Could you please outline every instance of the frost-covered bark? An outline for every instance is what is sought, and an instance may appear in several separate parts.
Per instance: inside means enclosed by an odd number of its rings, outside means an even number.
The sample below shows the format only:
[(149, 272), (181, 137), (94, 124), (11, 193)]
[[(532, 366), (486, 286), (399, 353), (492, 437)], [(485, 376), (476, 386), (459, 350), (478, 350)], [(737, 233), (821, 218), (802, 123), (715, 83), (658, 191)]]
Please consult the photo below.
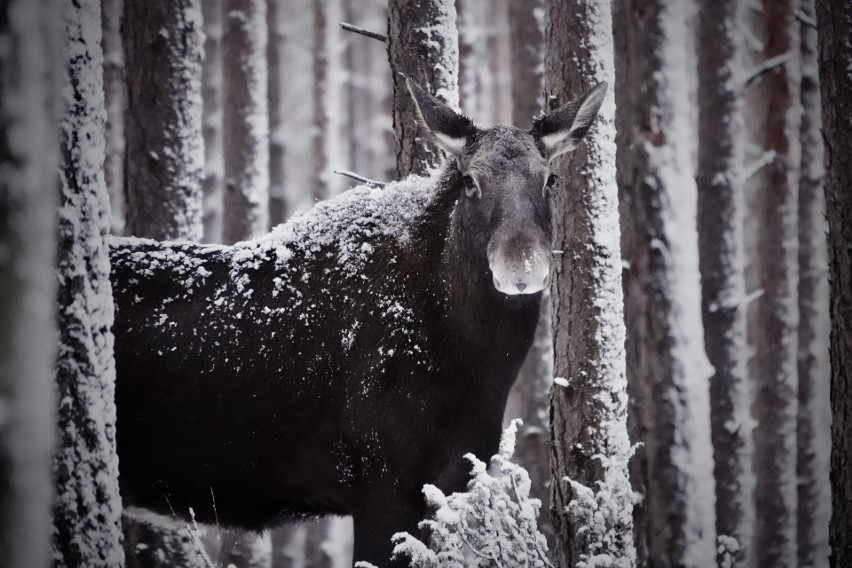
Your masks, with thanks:
[(269, 136), (266, 51), (267, 47), (266, 0), (224, 0), (223, 41), (223, 127), (227, 137), (224, 144), (224, 215), (223, 239), (226, 244), (266, 233), (268, 226)]
[(201, 78), (202, 84), (202, 122), (204, 146), (204, 175), (202, 184), (203, 202), (203, 241), (209, 243), (217, 243), (222, 241), (223, 189), (222, 72), (222, 0), (201, 0), (204, 38), (204, 55)]
[(458, 108), (459, 102), (458, 81), (459, 53), (454, 0), (389, 0), (388, 41), (388, 51), (393, 82), (393, 116), (394, 142), (398, 175), (401, 179), (411, 173), (423, 173), (440, 165), (442, 159), (440, 151), (416, 116), (416, 110), (405, 83), (406, 76), (436, 95), (451, 106)]
[(199, 0), (125, 0), (123, 33), (125, 50), (127, 91), (125, 182), (127, 234), (160, 239), (200, 240), (202, 236), (201, 211), (201, 186), (204, 162), (201, 85), (202, 57), (202, 19)]
[(798, 22), (802, 68), (801, 98), (802, 114), (800, 137), (802, 148), (798, 201), (799, 278), (798, 384), (797, 465), (798, 492), (797, 497), (797, 544), (798, 566), (825, 567), (829, 555), (828, 526), (831, 512), (829, 470), (830, 438), (830, 416), (829, 393), (830, 368), (828, 352), (830, 322), (829, 318), (828, 267), (824, 193), (822, 185), (824, 174), (824, 155), (821, 128), (817, 55), (817, 33), (813, 23), (815, 17), (813, 0), (798, 0), (802, 21)]
[(743, 72), (743, 4), (737, 0), (715, 0), (700, 3), (697, 28), (698, 77), (698, 160), (697, 167), (699, 259), (701, 282), (705, 350), (714, 370), (710, 380), (711, 426), (715, 462), (714, 469), (716, 484), (716, 532), (719, 539), (732, 538), (737, 541), (735, 554), (727, 545), (720, 549), (720, 566), (725, 553), (733, 554), (739, 565), (746, 557), (752, 541), (754, 518), (754, 477), (751, 471), (752, 449), (746, 318), (746, 300), (743, 219), (745, 207), (743, 181), (744, 127), (741, 83)]
[(787, 54), (785, 61), (761, 77), (756, 86), (756, 104), (765, 109), (766, 121), (752, 136), (752, 141), (772, 158), (755, 179), (753, 194), (755, 206), (753, 218), (758, 224), (754, 263), (756, 286), (763, 294), (754, 301), (752, 338), (754, 349), (751, 372), (754, 382), (754, 460), (756, 509), (753, 545), (755, 566), (778, 568), (797, 565), (796, 546), (797, 487), (796, 466), (798, 387), (798, 313), (797, 296), (798, 274), (798, 188), (801, 148), (799, 137), (801, 114), (799, 87), (801, 77), (798, 36), (794, 0), (765, 0), (759, 18), (765, 27), (764, 46), (761, 59), (765, 61)]
[(0, 565), (10, 568), (47, 567), (50, 557), (50, 516), (53, 493), (50, 465), (55, 433), (55, 399), (52, 375), (56, 352), (55, 278), (54, 274), (56, 197), (58, 70), (61, 3), (53, 0), (18, 0), (4, 3), (0, 11), (0, 35), (4, 48), (0, 52), (0, 249), (0, 382), (0, 528)]
[(831, 334), (830, 339), (831, 381), (831, 480), (832, 508), (830, 530), (831, 566), (837, 568), (852, 565), (852, 340), (852, 249), (849, 245), (852, 241), (852, 154), (849, 150), (852, 146), (852, 45), (852, 0), (816, 0), (823, 138), (825, 145), (825, 172), (824, 185), (829, 232), (828, 249), (830, 285)]
[(495, 9), (496, 2), (484, 2), (477, 0), (458, 0), (456, 4), (457, 8), (459, 64), (458, 78), (460, 106), (464, 113), (484, 123), (491, 123), (491, 113), (494, 100), (493, 77), (489, 65), (489, 49), (488, 40), (491, 33), (488, 23), (488, 13)]
[(645, 495), (636, 512), (637, 551), (641, 563), (656, 566), (712, 566), (715, 562), (714, 489), (709, 412), (709, 379), (712, 370), (704, 353), (701, 313), (696, 224), (696, 187), (691, 160), (696, 143), (691, 121), (694, 104), (690, 99), (692, 34), (688, 21), (696, 6), (683, 0), (651, 0), (640, 11), (620, 2), (614, 3), (614, 32), (616, 52), (616, 97), (619, 192), (625, 269), (624, 273), (627, 373), (631, 402), (629, 422), (634, 441), (643, 443), (631, 465), (634, 488)]
[[(594, 566), (627, 567), (636, 565), (632, 533), (633, 492), (626, 471), (631, 452), (627, 429), (627, 402), (624, 343), (625, 339), (615, 163), (615, 100), (610, 90), (601, 109), (600, 118), (586, 138), (586, 144), (553, 165), (553, 171), (567, 181), (552, 190), (554, 218), (554, 249), (564, 251), (554, 257), (553, 312), (554, 374), (561, 379), (554, 384), (551, 396), (551, 504), (556, 540), (555, 556), (559, 566)], [(615, 83), (611, 9), (609, 0), (546, 1), (545, 82), (548, 100), (561, 104), (599, 82)]]
[(125, 148), (124, 125), (124, 117), (126, 100), (124, 68), (124, 55), (120, 28), (122, 18), (123, 0), (102, 0), (102, 47), (104, 55), (104, 87), (107, 115), (105, 128), (106, 154), (104, 167), (106, 184), (110, 199), (111, 211), (111, 232), (115, 235), (122, 235), (124, 231), (124, 152)]
[(106, 116), (103, 93), (100, 4), (95, 0), (63, 4), (65, 82), (63, 94), (65, 111), (60, 130), (60, 171), (61, 187), (58, 233), (58, 304), (60, 339), (56, 373), (59, 403), (58, 418), (59, 445), (54, 460), (54, 471), (57, 493), (54, 510), (53, 550), (55, 566), (112, 568), (123, 565), (120, 524), (121, 505), (118, 487), (118, 464), (116, 452), (114, 387), (115, 379), (112, 326), (113, 308), (106, 237), (109, 232), (109, 201), (103, 173), (105, 143), (103, 129)]

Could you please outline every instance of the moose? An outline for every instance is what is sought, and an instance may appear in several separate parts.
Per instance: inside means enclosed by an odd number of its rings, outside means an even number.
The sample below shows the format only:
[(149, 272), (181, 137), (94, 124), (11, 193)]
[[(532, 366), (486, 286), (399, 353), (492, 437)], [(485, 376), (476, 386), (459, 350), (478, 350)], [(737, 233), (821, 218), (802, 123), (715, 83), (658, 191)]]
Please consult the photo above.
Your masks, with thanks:
[(384, 187), (356, 187), (303, 213), (258, 239), (225, 246), (115, 238), (110, 245), (115, 314), (117, 437), (121, 493), (126, 513), (153, 519), (188, 519), (191, 511), (199, 522), (260, 531), (285, 522), (325, 515), (354, 516), (354, 559), (382, 566), (407, 566), (406, 559), (392, 557), (392, 535), (403, 530), (416, 534), (418, 524), (428, 513), (421, 490), (428, 482), (447, 492), (464, 490), (469, 477), (468, 451), (485, 461), (496, 452), (508, 394), (533, 339), (543, 290), (550, 284), (551, 214), (548, 195), (557, 180), (550, 170), (551, 160), (577, 146), (595, 119), (607, 88), (603, 83), (553, 112), (537, 118), (529, 132), (508, 125), (481, 129), (411, 81), (407, 82), (421, 120), (449, 156), (442, 170), (426, 177), (412, 176)]

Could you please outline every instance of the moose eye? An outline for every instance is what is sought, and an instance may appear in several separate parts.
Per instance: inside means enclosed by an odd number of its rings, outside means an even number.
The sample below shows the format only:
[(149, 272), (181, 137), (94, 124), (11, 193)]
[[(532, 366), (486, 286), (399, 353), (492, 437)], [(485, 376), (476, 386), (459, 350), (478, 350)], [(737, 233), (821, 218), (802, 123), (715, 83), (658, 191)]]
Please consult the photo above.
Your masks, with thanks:
[(475, 197), (481, 197), (480, 191), (474, 179), (469, 175), (465, 175), (463, 178), (463, 183), (465, 191), (466, 196), (470, 198)]
[(545, 184), (547, 188), (551, 188), (555, 185), (559, 178), (554, 174), (550, 174)]

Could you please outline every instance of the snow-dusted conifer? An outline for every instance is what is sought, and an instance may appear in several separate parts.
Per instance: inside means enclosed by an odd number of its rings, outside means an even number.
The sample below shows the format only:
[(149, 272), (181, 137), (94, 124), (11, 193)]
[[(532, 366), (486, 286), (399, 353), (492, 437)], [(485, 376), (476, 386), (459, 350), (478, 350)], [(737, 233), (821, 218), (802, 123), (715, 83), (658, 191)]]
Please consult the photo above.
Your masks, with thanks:
[(513, 420), (502, 436), (498, 453), (486, 465), (471, 454), (464, 456), (472, 463), (472, 477), (465, 492), (444, 495), (436, 486), (426, 485), (423, 491), (428, 505), (434, 509), (433, 517), (421, 522), (420, 527), (428, 530), (431, 536), (428, 544), (407, 533), (394, 534), (395, 543), (394, 556), (408, 557), (415, 568), (470, 568), (500, 566), (527, 566), (531, 568), (549, 567), (545, 537), (537, 530), (537, 520), (541, 502), (530, 497), (530, 481), (526, 471), (510, 461), (514, 451), (519, 420)]
[(696, 187), (692, 162), (696, 142), (693, 130), (693, 31), (691, 23), (696, 3), (682, 0), (653, 0), (641, 11), (621, 2), (613, 2), (616, 63), (618, 165), (617, 170), (621, 213), (622, 247), (625, 261), (624, 282), (628, 390), (632, 401), (629, 420), (633, 440), (642, 443), (631, 463), (634, 488), (645, 495), (635, 511), (638, 563), (659, 566), (713, 566), (716, 558), (713, 463), (710, 429), (709, 380), (712, 370), (704, 352), (701, 306), (696, 223)]
[[(554, 248), (565, 252), (555, 256), (553, 296), (554, 373), (566, 381), (554, 384), (551, 396), (551, 505), (556, 535), (556, 562), (561, 566), (609, 566), (628, 567), (636, 564), (632, 533), (633, 492), (626, 471), (631, 452), (628, 435), (623, 313), (617, 191), (615, 179), (615, 115), (614, 94), (610, 88), (595, 125), (586, 138), (586, 144), (553, 165), (553, 171), (567, 181), (551, 189), (554, 216)], [(545, 37), (545, 85), (549, 100), (560, 105), (599, 82), (614, 84), (614, 60), (610, 0), (546, 2), (547, 23)], [(583, 169), (589, 173), (584, 176), (573, 173)]]
[(56, 351), (56, 281), (54, 276), (57, 149), (57, 77), (60, 67), (61, 3), (53, 0), (17, 0), (4, 3), (0, 13), (0, 36), (4, 40), (0, 56), (0, 426), (0, 565), (10, 568), (46, 567), (50, 559), (50, 517), (53, 493), (50, 465), (55, 433), (55, 398), (52, 377)]
[(452, 107), (458, 109), (459, 103), (458, 80), (458, 33), (456, 27), (456, 12), (454, 0), (389, 0), (388, 49), (393, 82), (393, 123), (397, 164), (397, 174), (401, 178), (413, 173), (421, 174), (440, 165), (442, 160), (441, 153), (418, 118), (414, 104), (406, 86), (406, 76), (436, 95)]
[(54, 461), (54, 473), (57, 491), (54, 513), (54, 566), (115, 568), (124, 564), (120, 526), (121, 503), (118, 488), (114, 399), (115, 369), (112, 332), (113, 308), (106, 237), (109, 231), (109, 202), (103, 174), (105, 109), (103, 90), (100, 5), (97, 0), (63, 3), (65, 76), (64, 94), (65, 110), (60, 130), (61, 159), (60, 168), (61, 189), (58, 238), (58, 294), (60, 341), (56, 375), (59, 401), (58, 422), (59, 442)]
[(699, 260), (702, 283), (702, 309), (705, 349), (714, 370), (710, 380), (711, 426), (715, 460), (716, 500), (716, 531), (719, 538), (726, 537), (737, 541), (737, 553), (733, 557), (739, 565), (744, 560), (751, 545), (754, 521), (754, 481), (751, 469), (752, 437), (747, 363), (749, 353), (746, 332), (746, 297), (743, 222), (745, 203), (743, 171), (744, 138), (742, 77), (743, 73), (743, 4), (736, 0), (717, 0), (700, 3), (697, 26), (698, 88), (698, 161), (697, 165)]

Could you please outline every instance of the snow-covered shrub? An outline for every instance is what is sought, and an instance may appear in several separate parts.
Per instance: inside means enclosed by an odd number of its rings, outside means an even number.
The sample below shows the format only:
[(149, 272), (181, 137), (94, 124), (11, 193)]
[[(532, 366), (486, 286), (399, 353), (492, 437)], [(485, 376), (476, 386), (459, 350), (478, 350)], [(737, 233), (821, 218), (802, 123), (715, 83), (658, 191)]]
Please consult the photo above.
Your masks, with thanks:
[[(472, 476), (466, 491), (445, 496), (436, 486), (426, 485), (423, 490), (427, 503), (436, 510), (432, 519), (422, 521), (419, 526), (432, 534), (428, 544), (407, 533), (397, 533), (394, 537), (394, 556), (409, 556), (412, 566), (420, 568), (519, 566), (537, 567), (552, 566), (547, 558), (547, 546), (545, 538), (536, 528), (541, 501), (530, 497), (530, 479), (524, 468), (509, 461), (515, 449), (516, 434), (521, 421), (513, 420), (502, 436), (498, 454), (492, 457), (489, 467), (470, 453), (465, 456), (473, 465)], [(367, 568), (368, 564), (360, 563), (361, 568)]]

